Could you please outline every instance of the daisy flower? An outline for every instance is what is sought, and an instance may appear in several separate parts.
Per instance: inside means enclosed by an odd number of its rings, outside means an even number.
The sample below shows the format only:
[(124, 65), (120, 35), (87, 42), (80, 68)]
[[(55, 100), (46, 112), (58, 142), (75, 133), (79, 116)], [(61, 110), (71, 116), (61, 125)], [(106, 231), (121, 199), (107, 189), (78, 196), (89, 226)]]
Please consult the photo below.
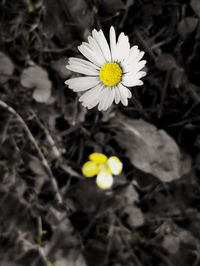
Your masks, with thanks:
[(113, 156), (109, 158), (103, 154), (99, 153), (92, 153), (89, 157), (90, 161), (86, 162), (83, 166), (82, 169), (83, 175), (88, 178), (93, 177), (97, 174), (96, 182), (98, 186), (102, 189), (107, 189), (111, 187), (113, 183), (113, 176), (111, 175), (116, 175), (120, 174), (122, 170), (122, 166), (123, 166), (121, 162), (117, 157)]
[(88, 36), (88, 42), (84, 42), (77, 48), (88, 60), (72, 57), (70, 57), (66, 68), (74, 72), (86, 75), (81, 77), (72, 78), (65, 81), (66, 84), (75, 92), (84, 92), (79, 99), (83, 106), (90, 109), (98, 105), (98, 110), (107, 110), (112, 104), (114, 100), (117, 105), (121, 101), (123, 105), (128, 106), (128, 98), (131, 98), (132, 94), (128, 87), (139, 86), (144, 84), (140, 79), (147, 74), (141, 69), (147, 64), (145, 60), (140, 61), (145, 53), (139, 50), (137, 45), (130, 48), (129, 38), (122, 32), (119, 36), (117, 41), (114, 27), (110, 27), (110, 47), (102, 31), (92, 30), (92, 36)]

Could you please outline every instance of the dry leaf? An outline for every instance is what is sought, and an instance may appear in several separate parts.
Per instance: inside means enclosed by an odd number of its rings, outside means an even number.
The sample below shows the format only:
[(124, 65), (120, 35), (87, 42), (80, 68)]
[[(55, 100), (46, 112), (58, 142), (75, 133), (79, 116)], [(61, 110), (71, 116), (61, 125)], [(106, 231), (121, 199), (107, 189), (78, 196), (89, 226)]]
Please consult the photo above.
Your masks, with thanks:
[(131, 184), (121, 189), (116, 196), (117, 202), (120, 209), (124, 211), (122, 212), (127, 215), (127, 223), (132, 227), (143, 225), (144, 221), (143, 215), (139, 208), (134, 205), (135, 202), (139, 200), (138, 199), (139, 196), (137, 192), (132, 184)]
[(4, 83), (8, 81), (9, 77), (13, 74), (15, 66), (14, 65), (10, 58), (4, 54), (5, 53), (0, 52), (0, 83)]
[(144, 218), (142, 212), (141, 213), (140, 209), (133, 205), (134, 206), (129, 206), (125, 207), (124, 211), (127, 215), (128, 214), (127, 222), (131, 227), (135, 227), (143, 225), (144, 221)]
[(116, 120), (119, 129), (117, 132), (117, 139), (119, 143), (122, 147), (126, 149), (126, 152), (129, 157), (132, 164), (139, 169), (145, 172), (153, 175), (160, 179), (161, 181), (168, 182), (179, 178), (190, 171), (191, 165), (191, 161), (189, 157), (181, 153), (177, 145), (173, 139), (163, 130), (159, 130), (154, 126), (140, 119), (140, 120), (129, 119), (123, 116), (119, 116)]
[(79, 0), (75, 1), (65, 1), (66, 5), (73, 21), (78, 24), (76, 25), (84, 30), (90, 28), (93, 23), (94, 19), (94, 13), (88, 8), (88, 4), (87, 1), (83, 0)]
[(39, 66), (32, 66), (23, 70), (21, 77), (21, 85), (27, 88), (33, 88), (35, 89), (32, 96), (38, 102), (42, 102), (40, 103), (47, 102), (49, 98), (51, 95), (51, 83), (48, 77), (48, 73), (42, 68)]
[(200, 19), (200, 1), (198, 0), (191, 0), (191, 3), (190, 3), (192, 10), (193, 8), (194, 13), (196, 13), (196, 14)]
[(198, 245), (198, 240), (188, 231), (181, 228), (174, 224), (173, 223), (173, 228), (172, 232), (164, 237), (163, 242), (162, 244), (165, 249), (167, 249), (170, 254), (175, 254), (178, 252), (181, 245), (183, 242), (185, 245), (189, 245), (190, 247)]
[(67, 60), (68, 59), (64, 59), (62, 58), (56, 61), (53, 61), (51, 64), (52, 69), (53, 69), (58, 73), (60, 77), (64, 79), (65, 78), (69, 78), (67, 77), (71, 76), (71, 70), (70, 72), (67, 68), (66, 70)]
[(178, 27), (178, 33), (184, 38), (195, 30), (196, 27), (198, 22), (198, 19), (193, 17), (188, 17), (183, 19), (182, 19), (179, 24)]
[(156, 63), (156, 64), (158, 68), (159, 69), (163, 71), (169, 71), (174, 68), (176, 67), (176, 62), (174, 58), (171, 54), (164, 53), (162, 54), (157, 58)]
[(175, 88), (179, 88), (181, 85), (183, 81), (184, 73), (185, 75), (184, 68), (180, 67), (177, 66), (173, 72), (172, 73), (171, 83)]
[(66, 266), (67, 263), (67, 266), (87, 266), (84, 258), (80, 251), (77, 249), (78, 250), (72, 249), (74, 250), (71, 250), (67, 257), (63, 258), (64, 259), (59, 259), (59, 262), (60, 266)]

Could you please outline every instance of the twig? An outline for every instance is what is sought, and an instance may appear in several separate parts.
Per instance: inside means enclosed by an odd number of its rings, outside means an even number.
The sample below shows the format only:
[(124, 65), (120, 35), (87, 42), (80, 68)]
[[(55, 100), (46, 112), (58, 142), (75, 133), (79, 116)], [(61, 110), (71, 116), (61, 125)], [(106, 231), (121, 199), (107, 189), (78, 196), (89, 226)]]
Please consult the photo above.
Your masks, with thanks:
[(6, 139), (6, 135), (10, 122), (11, 118), (9, 118), (6, 122), (6, 124), (4, 128), (2, 133), (2, 137), (0, 141), (0, 144), (3, 144)]
[(198, 91), (198, 87), (190, 82), (189, 82), (187, 78), (186, 79), (183, 83), (182, 85), (183, 89), (184, 89), (189, 92), (191, 97), (196, 103), (200, 103), (200, 97)]
[(23, 126), (23, 127), (27, 134), (30, 140), (34, 146), (41, 160), (41, 162), (45, 169), (47, 173), (50, 178), (53, 188), (54, 188), (56, 200), (57, 200), (59, 204), (62, 204), (63, 202), (62, 198), (58, 189), (57, 183), (54, 177), (50, 167), (46, 159), (40, 149), (36, 141), (28, 127), (22, 117), (11, 107), (7, 104), (1, 100), (0, 101), (0, 106), (8, 111), (13, 114), (14, 114), (17, 119)]
[(46, 138), (49, 143), (52, 150), (53, 154), (57, 159), (60, 158), (60, 153), (57, 147), (56, 146), (55, 142), (47, 129), (42, 123), (34, 111), (31, 111), (37, 122), (44, 132), (46, 136)]
[(153, 253), (162, 259), (164, 263), (168, 266), (173, 266), (173, 265), (170, 259), (169, 260), (167, 256), (166, 256), (157, 249), (152, 251), (154, 252)]
[(41, 245), (42, 241), (43, 230), (42, 229), (42, 221), (41, 216), (38, 216), (37, 219), (37, 234), (36, 239), (38, 244)]
[(133, 91), (132, 94), (132, 98), (131, 100), (133, 101), (136, 108), (136, 109), (143, 118), (149, 121), (150, 121), (150, 118), (148, 114), (140, 103), (137, 99)]
[(164, 103), (166, 96), (167, 89), (169, 81), (171, 75), (171, 71), (168, 71), (166, 75), (165, 83), (162, 91), (160, 104), (158, 112), (158, 118), (161, 118), (163, 110)]
[[(39, 254), (38, 254), (43, 261), (46, 266), (48, 262), (48, 260), (45, 253), (44, 249), (40, 246), (37, 245), (30, 242), (18, 233), (19, 234), (18, 238), (21, 243), (21, 244), (25, 246), (28, 253), (28, 250), (32, 250), (38, 251)], [(17, 243), (16, 243), (17, 245), (19, 244)], [(28, 246), (28, 249), (27, 248)]]
[(135, 35), (146, 50), (149, 54), (151, 58), (155, 61), (156, 61), (156, 57), (152, 51), (152, 49), (150, 48), (148, 43), (147, 42), (140, 33), (140, 32), (136, 30), (135, 33)]
[(127, 233), (131, 234), (132, 232), (131, 230), (125, 227), (117, 216), (116, 214), (115, 216), (115, 221), (119, 226), (121, 230), (119, 232), (121, 236), (121, 239), (124, 244), (127, 248), (127, 249), (132, 251), (131, 255), (132, 259), (133, 257), (134, 265), (138, 266), (142, 266), (142, 263), (141, 262), (136, 255), (134, 251), (131, 247), (131, 245), (127, 238), (126, 239), (124, 232), (123, 234), (122, 227), (123, 229), (123, 230), (127, 231)]

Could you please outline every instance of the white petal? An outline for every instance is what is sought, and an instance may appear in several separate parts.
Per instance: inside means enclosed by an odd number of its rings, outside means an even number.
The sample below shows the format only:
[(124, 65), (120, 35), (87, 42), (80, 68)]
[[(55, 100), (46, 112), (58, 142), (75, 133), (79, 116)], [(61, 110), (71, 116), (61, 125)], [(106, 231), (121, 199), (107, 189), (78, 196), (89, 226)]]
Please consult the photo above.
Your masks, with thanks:
[(139, 79), (145, 76), (146, 76), (147, 73), (144, 71), (139, 71), (137, 74), (137, 76)]
[(132, 97), (132, 93), (131, 92), (127, 87), (128, 95), (127, 97), (130, 98)]
[(118, 62), (121, 62), (122, 54), (121, 43), (121, 39), (122, 39), (124, 35), (123, 31), (122, 34), (121, 32), (118, 38), (118, 40), (116, 44), (116, 52), (117, 56), (116, 54), (116, 59), (114, 59)]
[(131, 47), (129, 55), (130, 57), (134, 56), (137, 57), (140, 51), (139, 50), (137, 45), (133, 45), (135, 46)]
[(106, 105), (106, 101), (108, 97), (108, 87), (106, 87), (108, 86), (104, 87), (102, 91), (100, 100), (99, 101), (98, 110), (100, 111), (104, 110), (104, 109)]
[(118, 87), (120, 95), (120, 98), (123, 105), (127, 106), (128, 104), (128, 100), (127, 99), (129, 94), (126, 87), (124, 86), (120, 83), (119, 82)]
[(104, 55), (96, 40), (90, 36), (89, 35), (88, 40), (90, 45), (92, 50), (93, 50), (93, 52), (97, 53), (99, 57), (103, 58), (104, 60), (104, 64), (106, 64), (106, 59), (105, 61)]
[(106, 170), (102, 170), (98, 173), (97, 177), (96, 182), (98, 186), (102, 189), (106, 189), (110, 188), (113, 184), (113, 178), (111, 174), (107, 171)]
[(140, 79), (139, 81), (139, 77), (136, 75), (125, 74), (124, 76), (123, 74), (122, 84), (128, 87), (137, 86), (143, 85), (143, 83)]
[(122, 66), (124, 73), (126, 73), (131, 72), (135, 74), (142, 69), (145, 65), (146, 64), (146, 60), (143, 60), (139, 62), (135, 61), (131, 62), (133, 63), (128, 64), (124, 65), (126, 64), (122, 64)]
[(138, 55), (136, 59), (138, 61), (140, 61), (144, 55), (144, 51), (141, 51)]
[[(116, 85), (115, 90), (115, 103), (118, 104), (119, 103), (121, 99), (121, 95), (118, 87)], [(126, 87), (125, 87), (127, 91), (127, 98), (131, 98), (132, 96), (132, 94), (130, 90)]]
[(108, 99), (107, 104), (107, 108), (105, 109), (108, 109), (112, 104), (114, 100), (115, 96), (115, 92), (114, 88), (111, 88), (111, 93), (109, 98)]
[(123, 53), (123, 55), (121, 60), (126, 60), (129, 54), (130, 48), (129, 38), (126, 36), (125, 35), (126, 39), (125, 37), (122, 45)]
[(118, 55), (117, 57), (117, 61), (120, 62), (124, 60), (128, 57), (130, 50), (130, 45), (128, 37), (123, 34), (125, 33), (121, 33), (119, 36), (117, 44), (117, 51)]
[(98, 85), (94, 88), (93, 88), (85, 93), (80, 97), (79, 101), (82, 101), (82, 105), (88, 108), (89, 109), (91, 109), (92, 108), (98, 104), (101, 97), (101, 93), (103, 88), (103, 86), (104, 85), (100, 84)]
[(121, 98), (119, 90), (119, 89), (116, 85), (115, 90), (115, 103), (118, 104), (119, 103)]
[(91, 88), (96, 86), (96, 85), (101, 82), (100, 81), (98, 77), (80, 77), (76, 78), (73, 78), (65, 81), (65, 85), (66, 83), (69, 87), (71, 89), (74, 91), (78, 92), (79, 91), (83, 91)]
[(134, 70), (138, 72), (139, 71), (145, 66), (147, 61), (145, 60), (143, 60), (141, 61), (136, 64), (134, 64), (134, 68), (136, 68)]
[(84, 67), (80, 65), (69, 65), (67, 66), (66, 67), (66, 68), (72, 71), (83, 74), (88, 75), (95, 76), (99, 76), (99, 71), (96, 70), (86, 66)]
[(82, 45), (78, 47), (79, 51), (89, 60), (95, 64), (101, 67), (102, 66), (103, 66), (105, 61), (104, 58), (100, 57), (97, 53), (94, 52), (89, 48), (83, 44)]
[(138, 48), (138, 46), (134, 45), (136, 46), (131, 47), (131, 50), (130, 48), (129, 54), (126, 60), (123, 62), (125, 65), (138, 60), (136, 60), (136, 59), (140, 52)]
[(101, 38), (102, 46), (101, 46), (103, 50), (104, 55), (107, 61), (110, 62), (111, 60), (111, 55), (109, 46), (107, 41), (104, 35), (102, 30), (100, 30), (100, 34)]
[(81, 96), (79, 99), (80, 103), (81, 102), (85, 101), (85, 103), (88, 98), (89, 100), (93, 98), (97, 93), (98, 95), (100, 91), (103, 86), (101, 85), (103, 84), (99, 84), (93, 88), (89, 90), (83, 94)]
[(110, 31), (110, 43), (111, 57), (112, 61), (115, 61), (117, 59), (116, 48), (116, 37), (115, 30), (113, 26), (111, 26)]
[(91, 102), (87, 104), (88, 105), (84, 107), (87, 107), (89, 109), (91, 109), (97, 105), (98, 105), (100, 98), (100, 94), (97, 98), (97, 95), (96, 98), (94, 98)]
[(104, 111), (108, 109), (112, 104), (115, 96), (115, 93), (114, 88), (108, 87), (107, 88), (107, 98), (105, 100), (105, 104), (103, 109)]
[(136, 70), (139, 71), (145, 66), (146, 62), (146, 60), (143, 60), (139, 62), (138, 63), (136, 66)]
[(110, 97), (111, 93), (111, 87), (107, 87), (106, 90), (106, 94), (107, 94), (105, 98), (104, 96), (105, 101), (104, 99), (104, 104), (102, 109), (104, 112), (107, 108), (107, 102)]
[(137, 47), (138, 46), (135, 46), (131, 47), (136, 49), (132, 49), (132, 51), (130, 52), (128, 57), (125, 63), (128, 64), (132, 64), (136, 62), (136, 63), (140, 61), (144, 55), (144, 52), (139, 50)]
[(117, 175), (121, 173), (123, 166), (122, 162), (117, 158), (118, 157), (113, 156), (111, 157), (107, 160), (107, 162), (108, 166), (110, 171), (111, 171), (112, 174)]
[(101, 29), (98, 33), (95, 29), (92, 32), (93, 38), (95, 39), (99, 46), (107, 62), (110, 62), (111, 60), (111, 56), (110, 49), (108, 45), (107, 41)]
[(70, 57), (68, 62), (70, 63), (68, 64), (79, 64), (84, 66), (88, 66), (93, 68), (96, 69), (100, 69), (100, 67), (86, 60), (78, 58), (72, 57)]
[(86, 42), (82, 42), (82, 46), (83, 45), (92, 50), (90, 44)]

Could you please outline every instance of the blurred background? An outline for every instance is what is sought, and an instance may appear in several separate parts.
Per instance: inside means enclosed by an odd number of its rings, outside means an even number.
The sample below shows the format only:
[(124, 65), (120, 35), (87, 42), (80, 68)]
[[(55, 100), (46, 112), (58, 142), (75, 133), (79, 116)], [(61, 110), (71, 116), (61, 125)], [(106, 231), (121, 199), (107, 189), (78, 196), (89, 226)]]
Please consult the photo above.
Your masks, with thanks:
[[(0, 258), (2, 266), (149, 266), (200, 266), (200, 77), (200, 0), (194, 0), (69, 0), (20, 0), (14, 1), (2, 0), (0, 4), (0, 175)], [(96, 107), (88, 111), (78, 101), (79, 96), (68, 88), (63, 81), (75, 75), (65, 68), (70, 56), (80, 56), (77, 46), (87, 39), (93, 29), (102, 29), (107, 39), (112, 24), (118, 36), (122, 31), (128, 36), (131, 46), (136, 45), (145, 52), (146, 68), (147, 75), (143, 80), (145, 85), (132, 88), (133, 98), (129, 100), (129, 104), (126, 108), (122, 104), (114, 105), (105, 112), (99, 112)], [(123, 173), (114, 178), (114, 186), (109, 190), (102, 190), (97, 187), (95, 178), (87, 179), (82, 175), (81, 168), (92, 152), (104, 153), (108, 156), (117, 156), (123, 163)]]

